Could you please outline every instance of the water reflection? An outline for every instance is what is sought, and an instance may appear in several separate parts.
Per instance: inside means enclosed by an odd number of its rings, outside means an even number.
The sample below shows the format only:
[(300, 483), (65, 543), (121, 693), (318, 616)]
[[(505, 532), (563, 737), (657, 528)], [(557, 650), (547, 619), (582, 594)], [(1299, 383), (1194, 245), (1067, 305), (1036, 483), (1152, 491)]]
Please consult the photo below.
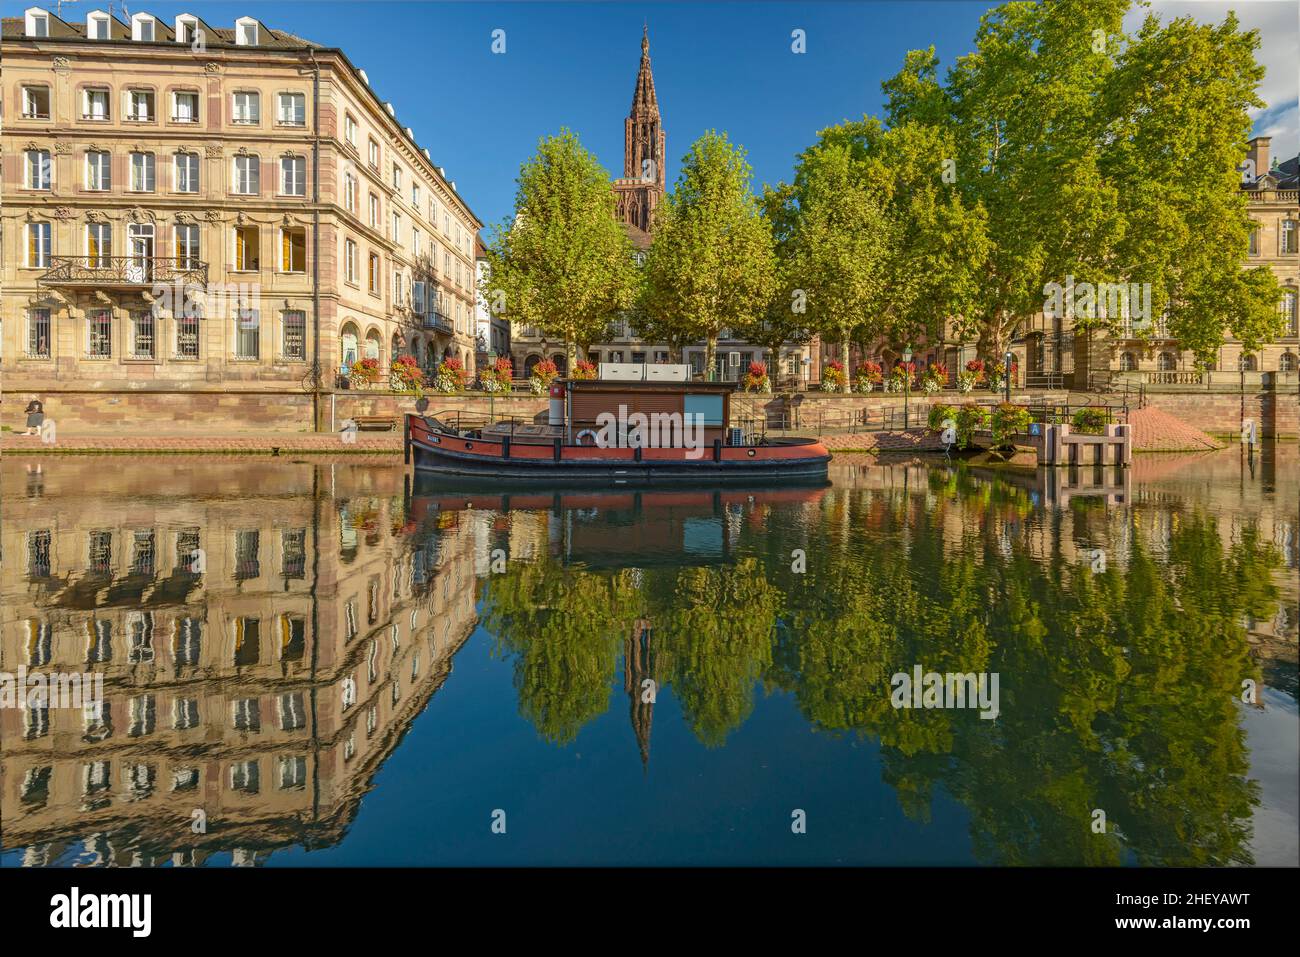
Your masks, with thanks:
[[(413, 782), (425, 743), (401, 745), (416, 719), (439, 732), (468, 735), (476, 752), (508, 764), (518, 754), (466, 719), (506, 708), (533, 729), (531, 789), (578, 750), (632, 753), (647, 785), (705, 754), (724, 755), (749, 724), (769, 729), (762, 757), (778, 767), (798, 751), (782, 732), (796, 727), (846, 747), (841, 760), (867, 763), (913, 827), (967, 831), (970, 849), (945, 859), (995, 864), (1296, 864), (1294, 778), (1298, 576), (1296, 449), (1246, 459), (1234, 451), (1194, 459), (1142, 457), (1130, 472), (997, 473), (913, 464), (841, 464), (832, 487), (777, 491), (553, 493), (409, 488), (401, 470), (385, 465), (160, 460), (158, 468), (118, 468), (116, 460), (5, 461), (0, 667), (103, 673), (108, 697), (102, 709), (0, 709), (0, 846), (5, 864), (262, 863), (276, 848), (341, 849), (383, 764)], [(939, 672), (998, 672), (1002, 713), (995, 722), (963, 710), (896, 710), (889, 702), (889, 676), (917, 665)], [(474, 633), (510, 680), (480, 701), (429, 708)], [(409, 800), (369, 853), (380, 864), (418, 838), (424, 810)], [(571, 801), (637, 801), (592, 758)], [(910, 863), (864, 838), (834, 860)], [(625, 840), (635, 814), (616, 824), (588, 824), (586, 844)], [(559, 837), (534, 862), (593, 859)], [(471, 795), (477, 765), (465, 758), (442, 769)], [(782, 844), (757, 840), (757, 860), (786, 861)], [(1111, 832), (1099, 836), (1089, 827), (1094, 809), (1105, 809)], [(1244, 680), (1260, 689), (1253, 706), (1240, 701)], [(1252, 770), (1261, 758), (1293, 782)]]

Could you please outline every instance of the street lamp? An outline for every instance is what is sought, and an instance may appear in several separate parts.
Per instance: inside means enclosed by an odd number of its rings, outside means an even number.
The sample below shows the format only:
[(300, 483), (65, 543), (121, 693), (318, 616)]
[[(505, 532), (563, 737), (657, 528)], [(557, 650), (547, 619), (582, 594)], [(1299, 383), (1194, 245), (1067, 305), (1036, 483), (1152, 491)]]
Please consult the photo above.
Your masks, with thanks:
[(1011, 392), (1012, 365), (1014, 360), (1014, 355), (1012, 351), (1008, 350), (1005, 354), (1004, 358), (1005, 366), (1005, 401), (1010, 404)]
[(904, 430), (907, 431), (909, 427), (909, 411), (910, 389), (911, 372), (909, 368), (913, 355), (910, 345), (906, 346), (902, 355), (905, 378), (905, 409)]

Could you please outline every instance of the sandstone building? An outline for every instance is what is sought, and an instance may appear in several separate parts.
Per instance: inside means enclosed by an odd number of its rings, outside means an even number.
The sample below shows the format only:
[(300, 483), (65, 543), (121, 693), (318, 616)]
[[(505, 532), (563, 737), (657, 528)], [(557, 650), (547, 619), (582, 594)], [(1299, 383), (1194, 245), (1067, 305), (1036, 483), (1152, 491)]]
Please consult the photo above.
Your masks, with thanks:
[(301, 427), (328, 426), (329, 393), (348, 387), (347, 374), (360, 359), (375, 358), (383, 371), (400, 355), (413, 355), (427, 369), (450, 355), (474, 367), (475, 238), (481, 224), (449, 178), (345, 55), (242, 16), (232, 27), (215, 27), (188, 13), (170, 21), (136, 12), (127, 23), (94, 9), (76, 23), (34, 6), (3, 24), (3, 297), (0, 301), (0, 370), (5, 384), (4, 423), (15, 427), (29, 396), (40, 396), (53, 419), (80, 425), (257, 421), (261, 412), (290, 398), (305, 408)]

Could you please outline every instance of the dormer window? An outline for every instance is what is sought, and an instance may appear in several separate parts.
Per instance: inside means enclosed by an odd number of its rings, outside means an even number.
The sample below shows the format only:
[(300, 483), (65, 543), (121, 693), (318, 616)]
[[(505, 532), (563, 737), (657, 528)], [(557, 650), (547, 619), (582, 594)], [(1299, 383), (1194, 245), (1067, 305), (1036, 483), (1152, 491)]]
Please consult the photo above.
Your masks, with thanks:
[(132, 19), (132, 40), (139, 42), (152, 42), (155, 38), (155, 19), (149, 14), (136, 14)]
[(197, 18), (189, 15), (181, 15), (176, 18), (175, 23), (175, 37), (178, 43), (190, 43), (194, 40), (196, 31), (198, 30), (198, 23)]
[(25, 36), (33, 38), (47, 38), (49, 34), (49, 14), (41, 8), (29, 8), (25, 13)]
[(110, 40), (110, 18), (106, 13), (94, 12), (87, 15), (87, 38), (97, 40)]
[(236, 45), (257, 46), (259, 39), (259, 25), (257, 21), (251, 18), (242, 18), (236, 22)]

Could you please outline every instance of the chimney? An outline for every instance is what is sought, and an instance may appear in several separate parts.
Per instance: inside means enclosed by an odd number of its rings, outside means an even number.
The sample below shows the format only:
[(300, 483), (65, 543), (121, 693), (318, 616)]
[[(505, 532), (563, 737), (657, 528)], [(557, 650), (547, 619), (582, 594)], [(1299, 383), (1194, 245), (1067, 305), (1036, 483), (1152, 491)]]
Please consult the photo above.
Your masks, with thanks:
[(1254, 164), (1254, 176), (1258, 178), (1264, 176), (1270, 169), (1270, 137), (1256, 137), (1248, 141), (1247, 159)]

